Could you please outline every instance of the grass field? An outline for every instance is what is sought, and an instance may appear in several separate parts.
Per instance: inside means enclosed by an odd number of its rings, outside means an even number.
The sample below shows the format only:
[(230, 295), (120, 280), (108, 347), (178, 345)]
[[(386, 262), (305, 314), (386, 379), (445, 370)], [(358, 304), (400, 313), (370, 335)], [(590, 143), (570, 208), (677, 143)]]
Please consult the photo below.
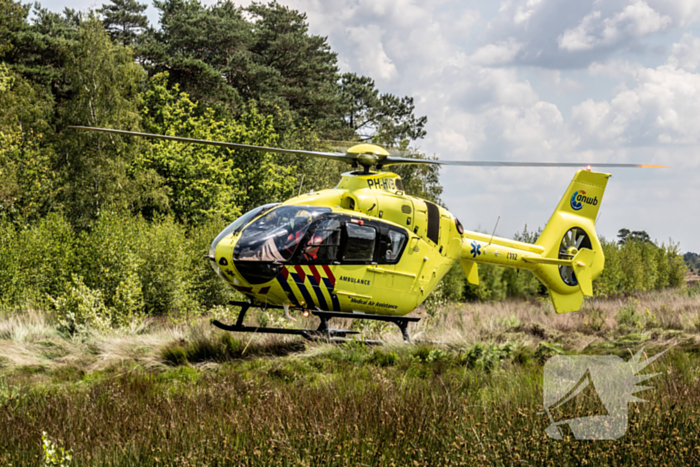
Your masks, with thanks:
[[(41, 433), (73, 454), (72, 465), (397, 465), (700, 465), (700, 296), (696, 288), (609, 299), (589, 300), (581, 312), (557, 316), (545, 300), (453, 305), (413, 326), (412, 336), (441, 343), (401, 344), (396, 327), (364, 327), (365, 337), (382, 337), (390, 342), (384, 346), (309, 344), (298, 338), (235, 335), (215, 330), (205, 318), (189, 323), (152, 322), (126, 333), (67, 339), (56, 332), (49, 316), (33, 310), (0, 319), (0, 465), (43, 465)], [(542, 412), (542, 366), (549, 357), (559, 354), (615, 354), (627, 360), (642, 346), (649, 357), (672, 346), (670, 351), (644, 371), (661, 373), (647, 384), (655, 388), (637, 394), (649, 402), (631, 404), (627, 435), (616, 441), (552, 440), (544, 432), (550, 421)], [(313, 321), (299, 318), (295, 326), (313, 326)], [(574, 412), (588, 409), (585, 401)]]

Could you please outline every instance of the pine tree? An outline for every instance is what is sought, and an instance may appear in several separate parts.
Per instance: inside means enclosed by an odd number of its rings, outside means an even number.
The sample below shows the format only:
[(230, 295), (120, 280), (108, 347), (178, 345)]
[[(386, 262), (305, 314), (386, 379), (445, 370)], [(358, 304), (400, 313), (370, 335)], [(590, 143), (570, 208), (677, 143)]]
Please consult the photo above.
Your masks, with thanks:
[(146, 10), (147, 6), (139, 3), (135, 0), (111, 0), (112, 4), (103, 4), (102, 8), (99, 12), (104, 16), (103, 25), (113, 39), (121, 42), (125, 45), (133, 44), (139, 34), (148, 27), (148, 18), (142, 13)]

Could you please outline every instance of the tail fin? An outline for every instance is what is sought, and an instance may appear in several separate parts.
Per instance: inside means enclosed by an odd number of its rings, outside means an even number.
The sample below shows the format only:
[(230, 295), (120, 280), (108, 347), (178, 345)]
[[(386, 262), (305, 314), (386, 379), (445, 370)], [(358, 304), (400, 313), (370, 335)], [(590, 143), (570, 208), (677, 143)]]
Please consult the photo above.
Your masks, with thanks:
[(595, 223), (610, 174), (597, 173), (579, 169), (536, 243), (544, 248), (543, 258), (570, 261), (569, 265), (558, 264), (539, 264), (533, 272), (548, 288), (556, 312), (561, 313), (580, 310), (584, 295), (592, 295), (592, 280), (602, 272), (605, 259), (595, 228)]

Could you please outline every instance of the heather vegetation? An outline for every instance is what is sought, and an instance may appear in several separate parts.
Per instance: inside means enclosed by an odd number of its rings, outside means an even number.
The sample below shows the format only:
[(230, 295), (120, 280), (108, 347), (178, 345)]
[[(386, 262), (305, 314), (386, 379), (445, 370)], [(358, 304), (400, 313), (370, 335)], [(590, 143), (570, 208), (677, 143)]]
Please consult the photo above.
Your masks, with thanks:
[[(424, 341), (411, 346), (400, 343), (397, 328), (367, 329), (362, 337), (386, 339), (389, 344), (373, 348), (358, 342), (334, 345), (270, 336), (235, 335), (214, 329), (205, 319), (178, 324), (150, 317), (140, 328), (115, 334), (93, 332), (72, 340), (57, 332), (51, 317), (35, 310), (0, 320), (0, 462), (7, 465), (38, 465), (49, 440), (54, 453), (64, 449), (77, 465), (489, 465), (524, 463), (540, 465), (660, 465), (694, 465), (700, 425), (697, 349), (700, 337), (700, 289), (640, 293), (628, 298), (598, 298), (589, 300), (580, 313), (556, 315), (546, 300), (521, 300), (441, 307), (433, 317), (411, 325), (411, 334)], [(542, 410), (542, 365), (552, 356), (565, 354), (615, 354), (627, 361), (641, 347), (647, 357), (671, 348), (644, 373), (661, 373), (644, 384), (653, 388), (637, 394), (648, 402), (630, 404), (628, 432), (615, 441), (581, 442), (570, 437), (554, 442), (543, 432), (550, 422)], [(589, 401), (584, 399), (571, 408), (573, 416), (589, 413)], [(299, 327), (314, 324), (299, 316)], [(220, 309), (222, 318), (231, 310)]]

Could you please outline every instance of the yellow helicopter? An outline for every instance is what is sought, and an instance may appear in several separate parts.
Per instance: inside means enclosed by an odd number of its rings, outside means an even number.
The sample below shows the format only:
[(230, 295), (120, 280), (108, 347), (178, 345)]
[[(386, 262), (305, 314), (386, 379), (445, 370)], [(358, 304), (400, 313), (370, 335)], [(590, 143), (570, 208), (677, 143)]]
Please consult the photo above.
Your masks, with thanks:
[[(235, 325), (227, 325), (214, 320), (213, 325), (228, 331), (302, 335), (308, 339), (338, 340), (357, 332), (330, 328), (327, 322), (334, 317), (388, 321), (398, 325), (405, 341), (410, 341), (406, 325), (421, 318), (404, 316), (422, 304), (456, 262), (460, 263), (468, 283), (479, 284), (478, 264), (485, 263), (531, 271), (547, 287), (556, 313), (580, 310), (584, 296), (592, 296), (592, 281), (603, 271), (605, 258), (594, 226), (610, 174), (593, 172), (588, 168), (578, 170), (535, 244), (530, 244), (465, 230), (457, 218), (441, 206), (406, 194), (399, 176), (381, 168), (403, 164), (426, 164), (510, 167), (581, 167), (579, 163), (537, 162), (444, 161), (395, 157), (383, 148), (372, 144), (357, 144), (343, 153), (284, 149), (109, 129), (75, 126), (70, 128), (269, 152), (315, 156), (349, 163), (354, 170), (344, 173), (336, 188), (303, 194), (281, 203), (266, 204), (249, 211), (234, 221), (214, 239), (207, 256), (215, 272), (236, 290), (248, 297), (249, 302), (231, 302), (242, 308)], [(244, 317), (250, 307), (283, 308), (287, 317), (290, 307), (315, 315), (321, 319), (319, 329), (310, 330), (244, 326)], [(655, 164), (594, 164), (601, 167), (664, 167)]]

